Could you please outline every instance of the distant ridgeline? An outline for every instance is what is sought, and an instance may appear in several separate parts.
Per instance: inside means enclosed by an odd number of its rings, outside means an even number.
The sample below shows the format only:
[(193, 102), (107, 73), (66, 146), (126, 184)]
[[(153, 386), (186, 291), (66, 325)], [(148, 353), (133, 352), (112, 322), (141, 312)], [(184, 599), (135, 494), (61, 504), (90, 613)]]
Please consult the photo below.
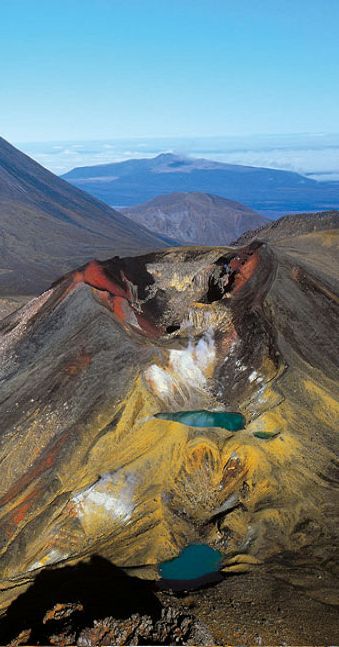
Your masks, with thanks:
[(146, 159), (133, 159), (116, 163), (76, 168), (63, 175), (64, 179), (81, 188), (114, 207), (128, 207), (149, 201), (160, 195), (181, 192), (196, 192), (214, 194), (243, 204), (270, 218), (275, 218), (286, 213), (326, 210), (339, 208), (339, 182), (319, 182), (294, 172), (264, 168), (226, 164), (204, 159), (188, 158), (170, 154), (161, 154), (154, 158)]

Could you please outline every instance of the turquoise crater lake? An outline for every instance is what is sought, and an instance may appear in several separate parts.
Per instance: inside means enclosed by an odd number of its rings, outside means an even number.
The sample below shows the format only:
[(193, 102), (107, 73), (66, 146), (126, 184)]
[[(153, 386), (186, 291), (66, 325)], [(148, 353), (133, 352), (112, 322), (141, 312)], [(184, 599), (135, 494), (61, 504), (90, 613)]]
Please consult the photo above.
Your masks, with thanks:
[(155, 417), (159, 419), (175, 421), (189, 426), (198, 427), (217, 427), (231, 431), (239, 431), (245, 427), (245, 418), (242, 414), (238, 413), (225, 412), (202, 410), (190, 410), (192, 411), (164, 412), (155, 414)]
[(166, 580), (195, 580), (203, 577), (207, 575), (219, 572), (221, 566), (222, 554), (217, 550), (212, 548), (206, 544), (191, 544), (182, 551), (179, 556), (171, 560), (164, 562), (160, 565), (159, 570), (161, 577)]

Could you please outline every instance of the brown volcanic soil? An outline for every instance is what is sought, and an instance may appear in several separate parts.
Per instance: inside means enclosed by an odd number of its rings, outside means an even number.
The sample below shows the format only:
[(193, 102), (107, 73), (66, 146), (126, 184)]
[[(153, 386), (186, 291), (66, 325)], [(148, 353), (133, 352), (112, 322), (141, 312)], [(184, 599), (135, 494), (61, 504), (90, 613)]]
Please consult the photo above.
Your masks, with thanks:
[(309, 598), (302, 589), (298, 589), (262, 569), (261, 571), (226, 577), (224, 581), (207, 589), (183, 594), (180, 598), (162, 594), (161, 599), (166, 599), (167, 603), (182, 605), (200, 621), (213, 634), (216, 645), (337, 645), (339, 641), (338, 609)]
[(307, 596), (304, 591), (275, 576), (267, 569), (225, 577), (221, 583), (198, 590), (175, 593), (171, 590), (159, 591), (152, 583), (128, 577), (105, 561), (95, 558), (90, 564), (42, 574), (38, 577), (34, 586), (11, 606), (6, 619), (0, 623), (0, 644), (23, 645), (55, 644), (60, 645), (76, 644), (80, 647), (92, 647), (111, 644), (221, 645), (337, 645), (339, 638), (339, 628), (337, 608), (322, 603)]

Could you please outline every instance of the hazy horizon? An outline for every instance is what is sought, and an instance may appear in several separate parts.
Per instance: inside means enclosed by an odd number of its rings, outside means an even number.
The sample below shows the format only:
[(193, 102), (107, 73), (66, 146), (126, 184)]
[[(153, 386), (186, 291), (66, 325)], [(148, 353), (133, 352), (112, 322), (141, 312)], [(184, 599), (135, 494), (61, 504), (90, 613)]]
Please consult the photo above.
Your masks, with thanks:
[(133, 158), (152, 157), (164, 152), (169, 152), (196, 157), (203, 157), (225, 163), (267, 167), (297, 172), (319, 180), (339, 180), (339, 134), (303, 133), (304, 134), (278, 135), (193, 137), (131, 138), (118, 138), (103, 140), (71, 140), (43, 142), (12, 142), (21, 150), (53, 172), (60, 175), (75, 167), (111, 163)]
[(59, 176), (77, 166), (94, 165), (156, 155), (165, 152), (204, 157), (222, 162), (294, 171), (321, 180), (339, 180), (339, 103), (337, 26), (339, 19), (339, 3), (332, 0), (241, 0), (213, 0), (174, 0), (170, 3), (153, 0), (71, 0), (5, 0), (1, 3), (0, 46), (3, 90), (0, 105), (1, 135)]

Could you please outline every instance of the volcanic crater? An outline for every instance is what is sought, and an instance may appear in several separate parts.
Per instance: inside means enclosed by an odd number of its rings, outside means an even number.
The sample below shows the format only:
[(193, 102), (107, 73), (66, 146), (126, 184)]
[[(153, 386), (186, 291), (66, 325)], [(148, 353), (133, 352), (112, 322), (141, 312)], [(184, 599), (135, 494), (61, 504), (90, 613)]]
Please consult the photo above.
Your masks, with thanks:
[[(93, 261), (55, 282), (51, 288), (0, 323), (2, 428), (0, 440), (1, 481), (0, 486), (1, 587), (0, 606), (3, 611), (45, 570), (85, 563), (95, 554), (134, 576), (149, 580), (160, 579), (159, 564), (176, 556), (189, 544), (207, 544), (222, 554), (221, 572), (224, 576), (268, 566), (276, 576), (303, 587), (311, 597), (334, 605), (337, 601), (334, 575), (336, 510), (334, 501), (335, 421), (338, 412), (335, 383), (337, 368), (334, 337), (338, 305), (331, 268), (324, 261), (324, 251), (335, 254), (337, 215), (310, 218), (308, 231), (284, 236), (285, 224), (267, 228), (241, 247), (175, 248), (131, 258)], [(232, 429), (215, 426), (216, 412), (243, 415), (244, 428)], [(178, 419), (180, 412), (207, 412), (205, 426), (190, 424), (190, 418)], [(305, 235), (309, 253), (305, 256)]]

